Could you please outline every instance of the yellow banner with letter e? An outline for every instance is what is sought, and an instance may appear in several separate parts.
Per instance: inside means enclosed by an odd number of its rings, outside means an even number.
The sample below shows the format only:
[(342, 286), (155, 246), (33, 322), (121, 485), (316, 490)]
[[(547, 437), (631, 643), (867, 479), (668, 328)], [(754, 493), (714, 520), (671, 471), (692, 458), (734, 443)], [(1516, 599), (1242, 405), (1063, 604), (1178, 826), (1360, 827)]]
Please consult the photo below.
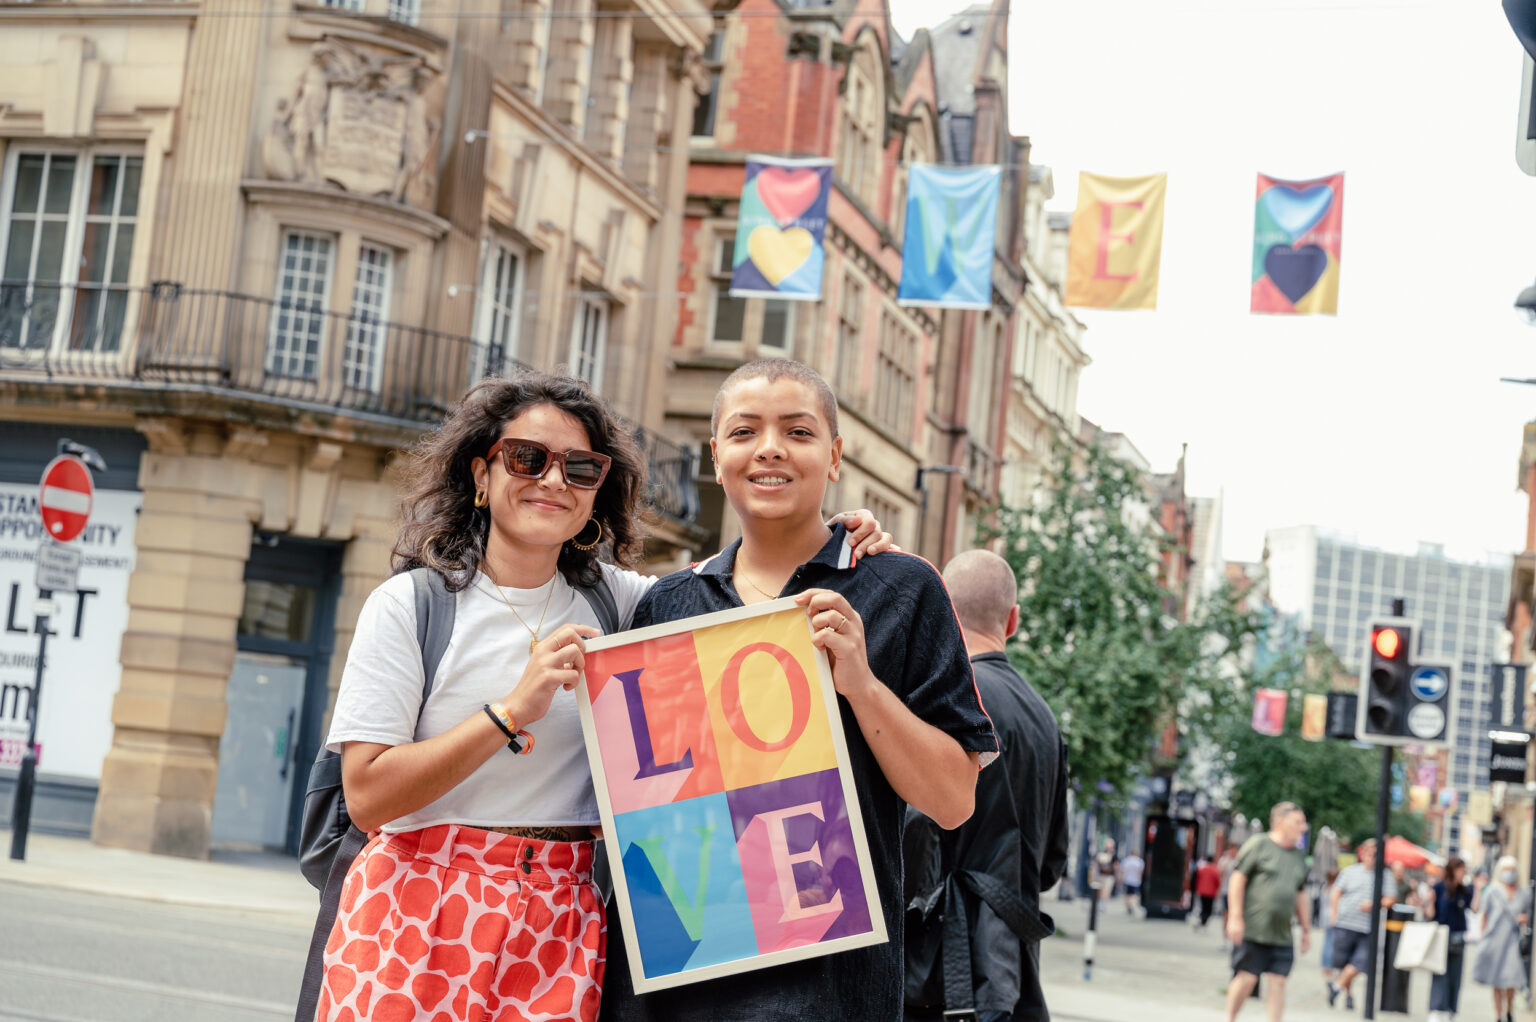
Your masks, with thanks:
[(1076, 206), (1070, 228), (1066, 304), (1070, 306), (1111, 309), (1156, 309), (1167, 178), (1166, 173), (1125, 179), (1080, 171)]

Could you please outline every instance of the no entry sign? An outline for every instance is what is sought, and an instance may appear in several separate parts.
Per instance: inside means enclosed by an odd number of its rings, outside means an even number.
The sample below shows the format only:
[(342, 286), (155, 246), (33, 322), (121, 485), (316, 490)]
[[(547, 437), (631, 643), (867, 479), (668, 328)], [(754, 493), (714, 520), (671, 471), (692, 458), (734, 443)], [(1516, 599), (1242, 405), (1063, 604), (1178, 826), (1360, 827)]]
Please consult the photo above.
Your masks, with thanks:
[(83, 532), (89, 519), (93, 496), (93, 485), (90, 471), (80, 459), (70, 456), (61, 456), (54, 459), (45, 469), (40, 484), (39, 510), (48, 535), (52, 540), (62, 543), (72, 541)]

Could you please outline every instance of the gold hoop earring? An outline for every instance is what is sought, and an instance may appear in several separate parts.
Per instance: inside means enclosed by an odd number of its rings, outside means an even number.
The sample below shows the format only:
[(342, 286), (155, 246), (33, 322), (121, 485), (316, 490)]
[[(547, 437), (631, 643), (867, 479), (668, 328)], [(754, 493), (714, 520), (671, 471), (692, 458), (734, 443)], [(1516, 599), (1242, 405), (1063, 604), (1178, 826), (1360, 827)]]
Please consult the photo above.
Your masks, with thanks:
[(488, 493), (485, 491), (476, 491), (473, 504), (476, 509), (488, 506)]
[[(573, 547), (584, 552), (592, 550), (602, 541), (604, 533), (603, 527), (600, 521), (594, 517), (589, 519), (589, 524), (595, 524), (598, 530), (597, 536), (587, 543), (580, 542), (578, 538), (574, 537), (569, 541)], [(583, 526), (583, 533), (585, 529)]]

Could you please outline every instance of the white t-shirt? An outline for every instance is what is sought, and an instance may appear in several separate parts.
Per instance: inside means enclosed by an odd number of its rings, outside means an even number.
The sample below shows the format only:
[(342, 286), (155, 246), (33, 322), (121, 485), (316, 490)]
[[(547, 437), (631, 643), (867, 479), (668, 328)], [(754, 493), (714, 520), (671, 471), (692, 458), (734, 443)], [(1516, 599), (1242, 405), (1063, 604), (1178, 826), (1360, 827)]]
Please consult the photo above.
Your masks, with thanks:
[[(410, 576), (401, 572), (374, 589), (361, 610), (339, 688), (326, 748), (339, 752), (344, 742), (361, 741), (396, 746), (440, 735), (512, 692), (528, 663), (530, 633), (496, 594), (491, 579), (478, 572), (472, 585), (457, 594), (453, 629), (424, 709), (421, 705), (423, 671), (416, 629), (414, 589)], [(582, 735), (575, 693), (557, 689), (547, 715), (525, 728), (537, 741), (527, 756), (500, 750), (448, 793), (419, 810), (391, 821), (382, 828), (392, 834), (451, 822), (476, 826), (595, 826), (600, 820)], [(502, 587), (501, 591), (530, 626), (544, 614), (541, 637), (568, 623), (601, 627), (590, 603), (557, 572), (550, 582), (532, 591)], [(640, 599), (657, 579), (604, 564), (602, 568), (614, 595), (621, 630), (628, 628)]]
[(1124, 859), (1121, 864), (1122, 878), (1124, 884), (1128, 886), (1139, 886), (1143, 880), (1144, 862), (1139, 856), (1132, 854)]

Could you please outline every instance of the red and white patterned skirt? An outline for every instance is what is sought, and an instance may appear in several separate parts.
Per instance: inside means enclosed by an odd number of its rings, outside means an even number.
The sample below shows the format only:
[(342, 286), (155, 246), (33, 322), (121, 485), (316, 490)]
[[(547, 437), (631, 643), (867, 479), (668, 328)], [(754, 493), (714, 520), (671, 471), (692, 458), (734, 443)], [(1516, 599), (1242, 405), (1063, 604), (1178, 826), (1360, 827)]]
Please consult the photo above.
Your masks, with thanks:
[(596, 1022), (605, 960), (606, 929), (601, 897), (591, 882), (593, 842), (542, 841), (457, 825), (441, 825), (401, 834), (381, 834), (368, 844), (348, 872), (335, 925), (326, 948), (316, 1022)]

